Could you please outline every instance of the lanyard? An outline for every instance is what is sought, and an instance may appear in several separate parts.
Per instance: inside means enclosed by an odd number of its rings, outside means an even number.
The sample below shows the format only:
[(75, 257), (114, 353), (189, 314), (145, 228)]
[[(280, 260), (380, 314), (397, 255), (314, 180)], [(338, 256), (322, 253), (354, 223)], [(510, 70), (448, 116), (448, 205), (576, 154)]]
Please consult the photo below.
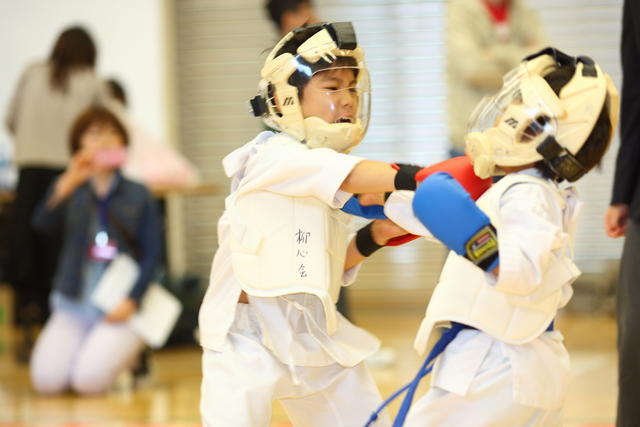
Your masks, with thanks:
[(105, 197), (101, 198), (94, 194), (94, 201), (96, 202), (98, 210), (98, 229), (95, 238), (95, 244), (99, 247), (107, 247), (109, 240), (108, 230), (109, 228), (108, 213), (109, 207), (115, 188), (117, 178), (115, 176)]
[(98, 209), (99, 231), (108, 231), (108, 212), (109, 206), (112, 196), (112, 191), (110, 190), (106, 197), (97, 199)]

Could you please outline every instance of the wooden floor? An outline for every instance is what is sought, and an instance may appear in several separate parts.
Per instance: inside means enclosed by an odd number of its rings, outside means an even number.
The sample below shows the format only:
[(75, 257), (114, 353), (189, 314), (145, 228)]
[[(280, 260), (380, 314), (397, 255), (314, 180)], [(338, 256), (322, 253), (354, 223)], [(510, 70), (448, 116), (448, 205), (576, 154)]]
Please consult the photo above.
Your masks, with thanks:
[[(0, 337), (5, 344), (0, 355), (0, 423), (7, 425), (104, 425), (127, 426), (135, 425), (172, 426), (199, 426), (198, 408), (200, 373), (200, 351), (197, 347), (165, 349), (152, 354), (152, 373), (145, 383), (132, 388), (124, 377), (117, 388), (104, 396), (87, 398), (70, 395), (55, 397), (37, 396), (30, 387), (27, 366), (15, 364), (11, 352), (11, 331), (5, 330)], [(565, 315), (556, 322), (565, 335), (567, 346), (571, 352), (573, 367), (573, 380), (565, 411), (566, 426), (609, 426), (614, 422), (616, 389), (615, 323), (611, 317), (578, 315)], [(422, 316), (420, 312), (387, 311), (379, 312), (369, 309), (362, 309), (355, 313), (355, 321), (381, 338), (386, 352), (371, 363), (372, 369), (383, 395), (387, 396), (412, 376), (420, 361), (411, 348), (413, 337)], [(275, 404), (273, 426), (284, 427), (290, 425), (283, 410)], [(393, 354), (396, 360), (385, 366)]]

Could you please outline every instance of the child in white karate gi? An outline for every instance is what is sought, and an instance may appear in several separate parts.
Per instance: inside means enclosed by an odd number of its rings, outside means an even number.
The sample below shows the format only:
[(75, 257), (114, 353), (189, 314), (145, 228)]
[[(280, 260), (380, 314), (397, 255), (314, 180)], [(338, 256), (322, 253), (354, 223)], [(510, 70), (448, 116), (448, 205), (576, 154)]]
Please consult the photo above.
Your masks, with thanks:
[(360, 426), (382, 400), (363, 360), (374, 353), (380, 344), (373, 336), (350, 323), (334, 309), (340, 287), (352, 284), (361, 261), (390, 239), (407, 233), (387, 220), (376, 220), (359, 231), (354, 239), (350, 226), (350, 216), (339, 210), (354, 193), (381, 193), (401, 189), (415, 189), (415, 174), (419, 168), (405, 165), (393, 169), (388, 163), (371, 161), (347, 154), (364, 136), (369, 116), (369, 79), (351, 23), (320, 24), (295, 30), (284, 37), (268, 56), (263, 69), (258, 95), (251, 102), (254, 113), (279, 132), (266, 131), (225, 158), (222, 165), (233, 183), (218, 225), (219, 247), (214, 257), (209, 286), (198, 317), (203, 348), (201, 410), (204, 425), (261, 427), (270, 425), (272, 402), (279, 399), (295, 426)]
[[(569, 381), (569, 356), (563, 344), (562, 334), (553, 326), (557, 311), (568, 302), (572, 294), (571, 284), (580, 274), (571, 259), (575, 225), (580, 203), (573, 189), (559, 186), (562, 181), (574, 182), (598, 164), (608, 147), (617, 122), (618, 94), (609, 77), (590, 58), (569, 56), (550, 47), (525, 59), (520, 66), (505, 76), (503, 89), (496, 95), (482, 102), (475, 110), (466, 139), (467, 152), (479, 177), (505, 175), (474, 203), (460, 186), (445, 174), (430, 175), (417, 189), (412, 204), (415, 215), (430, 233), (453, 250), (447, 259), (415, 342), (416, 349), (423, 354), (434, 329), (441, 327), (450, 327), (441, 340), (451, 341), (435, 360), (430, 390), (412, 406), (406, 426), (556, 426), (562, 424), (562, 407)], [(409, 219), (390, 216), (394, 221), (415, 233)], [(400, 426), (409, 404), (405, 404), (394, 426)]]

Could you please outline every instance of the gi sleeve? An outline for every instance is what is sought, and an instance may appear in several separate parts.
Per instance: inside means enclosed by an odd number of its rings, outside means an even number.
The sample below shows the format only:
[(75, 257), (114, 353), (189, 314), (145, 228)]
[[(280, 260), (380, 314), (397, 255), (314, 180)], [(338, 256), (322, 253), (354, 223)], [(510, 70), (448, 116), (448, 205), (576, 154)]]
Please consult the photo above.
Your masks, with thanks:
[(315, 197), (334, 208), (341, 208), (351, 196), (351, 193), (340, 190), (341, 185), (356, 165), (364, 159), (359, 157), (343, 154), (327, 148), (308, 149), (302, 143), (297, 146), (276, 144), (270, 145), (260, 146), (257, 154), (251, 158), (247, 165), (246, 173), (241, 182), (242, 191), (260, 189), (294, 197)]
[(556, 205), (553, 194), (540, 185), (533, 183), (521, 183), (513, 186), (504, 193), (500, 200), (499, 216), (500, 224), (498, 231), (500, 269), (495, 288), (506, 293), (524, 296), (532, 294), (540, 286), (553, 250), (560, 248), (566, 233), (563, 233), (560, 207)]

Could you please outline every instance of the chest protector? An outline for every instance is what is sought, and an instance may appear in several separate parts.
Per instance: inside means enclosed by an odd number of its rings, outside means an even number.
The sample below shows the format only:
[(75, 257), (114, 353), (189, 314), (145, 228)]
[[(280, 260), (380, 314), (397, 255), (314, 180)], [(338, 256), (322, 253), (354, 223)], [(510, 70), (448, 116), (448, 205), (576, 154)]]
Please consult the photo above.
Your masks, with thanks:
[(234, 272), (244, 291), (253, 296), (270, 297), (298, 293), (310, 294), (320, 298), (325, 313), (315, 313), (316, 318), (326, 324), (328, 334), (335, 333), (337, 320), (335, 306), (343, 281), (344, 265), (351, 229), (351, 217), (313, 197), (290, 197), (266, 191), (252, 191), (238, 195), (232, 194), (226, 199), (226, 208), (229, 213), (231, 242), (231, 260)]
[[(569, 256), (573, 242), (573, 232), (578, 211), (575, 198), (570, 191), (559, 190), (546, 180), (525, 174), (509, 174), (491, 187), (476, 203), (488, 216), (500, 234), (500, 222), (498, 216), (500, 198), (509, 187), (518, 183), (531, 182), (548, 187), (554, 194), (563, 211), (563, 231), (569, 235), (560, 247), (552, 252), (548, 266), (536, 291), (528, 295), (515, 295), (498, 290), (488, 282), (488, 274), (464, 258), (450, 251), (438, 283), (430, 300), (425, 316), (414, 343), (415, 349), (422, 354), (426, 349), (432, 332), (436, 327), (447, 326), (452, 320), (479, 329), (497, 339), (510, 344), (523, 344), (533, 340), (545, 331), (554, 318), (558, 309), (566, 304), (570, 298), (572, 291), (570, 285), (581, 274)], [(573, 196), (572, 204), (566, 202)]]

